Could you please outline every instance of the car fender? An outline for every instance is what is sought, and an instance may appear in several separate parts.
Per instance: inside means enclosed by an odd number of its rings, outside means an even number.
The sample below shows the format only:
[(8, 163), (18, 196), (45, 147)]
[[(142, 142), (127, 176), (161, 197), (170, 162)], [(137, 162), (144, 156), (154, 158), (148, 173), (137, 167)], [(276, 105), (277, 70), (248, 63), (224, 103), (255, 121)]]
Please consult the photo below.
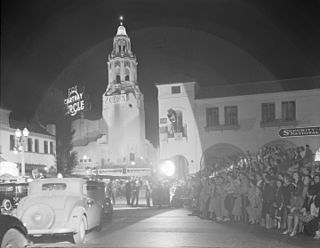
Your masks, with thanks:
[[(77, 207), (74, 207), (71, 213), (68, 221), (66, 225), (68, 227), (74, 230), (75, 233), (77, 231), (77, 227), (80, 220), (82, 216), (85, 216), (87, 218), (86, 212), (84, 208), (85, 207), (79, 206), (75, 206)], [(87, 230), (87, 226), (86, 224), (86, 228)]]

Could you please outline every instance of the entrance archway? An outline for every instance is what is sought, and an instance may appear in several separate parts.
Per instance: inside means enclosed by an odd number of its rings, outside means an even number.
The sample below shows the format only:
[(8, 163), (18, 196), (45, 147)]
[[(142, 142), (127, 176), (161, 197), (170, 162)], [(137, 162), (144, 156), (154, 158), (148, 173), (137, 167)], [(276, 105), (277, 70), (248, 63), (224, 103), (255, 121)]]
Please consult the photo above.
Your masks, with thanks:
[(219, 168), (221, 168), (228, 163), (235, 161), (236, 161), (244, 154), (242, 150), (236, 146), (228, 143), (220, 143), (213, 145), (206, 149), (203, 154), (200, 163), (201, 168), (210, 167), (212, 167), (215, 171)]
[(175, 175), (176, 175), (178, 179), (185, 179), (186, 177), (189, 173), (189, 164), (187, 158), (182, 155), (176, 155), (170, 159), (174, 162), (176, 170)]

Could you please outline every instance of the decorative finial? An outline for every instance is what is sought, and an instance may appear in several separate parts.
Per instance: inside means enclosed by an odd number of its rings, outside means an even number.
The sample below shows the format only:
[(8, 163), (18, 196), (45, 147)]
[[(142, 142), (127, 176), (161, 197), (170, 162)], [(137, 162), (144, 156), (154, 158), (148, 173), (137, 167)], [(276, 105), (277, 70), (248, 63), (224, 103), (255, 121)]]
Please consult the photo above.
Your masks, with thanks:
[(123, 19), (124, 19), (122, 15), (119, 17), (120, 23), (121, 27), (123, 24)]

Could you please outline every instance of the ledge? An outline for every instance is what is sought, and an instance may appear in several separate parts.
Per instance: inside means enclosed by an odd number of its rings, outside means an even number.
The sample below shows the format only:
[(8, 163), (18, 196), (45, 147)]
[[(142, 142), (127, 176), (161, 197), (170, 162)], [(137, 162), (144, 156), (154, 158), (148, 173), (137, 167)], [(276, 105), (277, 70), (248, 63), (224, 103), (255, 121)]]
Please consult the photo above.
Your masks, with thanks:
[(261, 120), (260, 125), (260, 127), (264, 128), (267, 127), (272, 127), (289, 126), (297, 126), (298, 122), (296, 120), (290, 121), (279, 120), (275, 120), (271, 122), (262, 122)]
[(236, 125), (227, 125), (211, 126), (206, 126), (204, 127), (205, 131), (217, 131), (232, 130), (236, 130), (240, 129), (240, 125), (238, 124)]

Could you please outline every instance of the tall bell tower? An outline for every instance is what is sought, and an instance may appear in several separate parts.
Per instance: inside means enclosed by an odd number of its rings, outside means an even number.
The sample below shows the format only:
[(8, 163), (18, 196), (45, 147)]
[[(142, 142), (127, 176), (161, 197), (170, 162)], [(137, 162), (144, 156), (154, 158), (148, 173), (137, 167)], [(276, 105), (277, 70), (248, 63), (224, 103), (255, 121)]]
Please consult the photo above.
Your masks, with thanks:
[(137, 81), (137, 60), (131, 49), (131, 42), (121, 21), (119, 28), (118, 26), (117, 32), (113, 40), (113, 51), (109, 54), (107, 63), (108, 69), (108, 83), (107, 88), (103, 96), (103, 110), (102, 115), (107, 125), (108, 131), (108, 142), (110, 150), (109, 158), (112, 163), (124, 165), (135, 160), (135, 159), (145, 155), (145, 124), (144, 97), (139, 88)]

